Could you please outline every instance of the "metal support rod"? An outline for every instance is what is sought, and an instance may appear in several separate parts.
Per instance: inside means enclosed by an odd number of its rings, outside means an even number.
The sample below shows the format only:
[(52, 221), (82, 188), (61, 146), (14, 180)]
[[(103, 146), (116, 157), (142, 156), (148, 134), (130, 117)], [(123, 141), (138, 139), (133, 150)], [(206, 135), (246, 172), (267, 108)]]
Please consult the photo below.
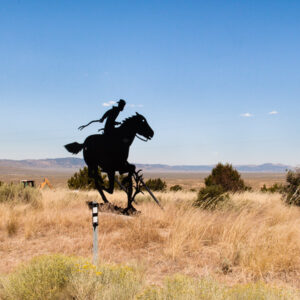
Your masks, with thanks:
[[(164, 210), (160, 203), (157, 199), (152, 192), (144, 182), (143, 179), (140, 179), (140, 181), (145, 188), (153, 199), (158, 205), (162, 210)], [(117, 178), (115, 178), (115, 180), (122, 190), (126, 192), (127, 194), (127, 191), (125, 187), (121, 184)], [(137, 172), (136, 174), (138, 175)]]
[(164, 210), (160, 203), (157, 199), (152, 192), (144, 182), (141, 178), (141, 182), (146, 189), (149, 193), (153, 199), (158, 205), (162, 210)]
[(115, 178), (115, 180), (121, 189), (127, 193), (127, 191), (125, 187), (121, 184), (117, 178)]

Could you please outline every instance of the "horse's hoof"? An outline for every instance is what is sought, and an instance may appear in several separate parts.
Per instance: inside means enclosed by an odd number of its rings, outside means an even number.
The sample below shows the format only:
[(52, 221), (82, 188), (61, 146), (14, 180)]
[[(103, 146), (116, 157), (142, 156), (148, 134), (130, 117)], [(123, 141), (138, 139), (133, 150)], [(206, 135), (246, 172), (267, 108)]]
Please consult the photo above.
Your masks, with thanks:
[(99, 206), (99, 211), (102, 212), (109, 212), (116, 213), (118, 212), (118, 208), (119, 207), (115, 206), (109, 202), (105, 202), (107, 203), (101, 203)]
[(122, 212), (123, 215), (129, 216), (129, 213), (127, 209), (124, 209)]
[(141, 214), (141, 212), (137, 210), (132, 206), (131, 207), (127, 207), (127, 208), (123, 210), (123, 214), (126, 215), (136, 215)]

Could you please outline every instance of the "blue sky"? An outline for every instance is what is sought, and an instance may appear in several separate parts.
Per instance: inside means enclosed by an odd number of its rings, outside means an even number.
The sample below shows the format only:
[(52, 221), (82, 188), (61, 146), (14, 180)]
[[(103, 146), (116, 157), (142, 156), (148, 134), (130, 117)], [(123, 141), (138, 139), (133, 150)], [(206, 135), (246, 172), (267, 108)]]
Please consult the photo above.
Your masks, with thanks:
[(60, 1), (0, 0), (0, 159), (51, 158), (69, 156), (62, 145), (75, 141), (82, 142), (88, 135), (96, 132), (99, 126), (92, 125), (81, 132), (77, 130), (78, 126), (101, 117), (107, 108), (102, 104), (122, 98), (128, 102), (125, 110), (119, 115), (120, 120), (138, 111), (145, 116), (155, 132), (154, 139), (147, 144), (137, 139), (131, 147), (130, 162), (176, 164), (212, 164), (220, 161), (240, 164), (272, 162), (296, 165), (300, 163), (299, 155), (300, 65), (300, 1), (294, 1), (130, 1)]

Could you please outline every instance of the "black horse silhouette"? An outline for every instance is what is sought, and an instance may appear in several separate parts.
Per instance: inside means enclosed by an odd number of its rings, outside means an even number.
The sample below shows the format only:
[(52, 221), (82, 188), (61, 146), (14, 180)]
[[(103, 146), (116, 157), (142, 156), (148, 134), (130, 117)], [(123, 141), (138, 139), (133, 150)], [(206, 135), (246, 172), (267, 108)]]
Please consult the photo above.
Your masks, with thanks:
[[(132, 203), (132, 177), (135, 172), (135, 165), (131, 164), (127, 161), (131, 144), (137, 135), (142, 135), (145, 139), (144, 141), (150, 140), (154, 136), (154, 132), (148, 123), (145, 117), (137, 113), (134, 115), (124, 120), (118, 128), (115, 128), (113, 134), (99, 134), (88, 136), (82, 145), (76, 142), (65, 145), (65, 148), (71, 153), (76, 154), (83, 150), (83, 156), (88, 168), (89, 177), (94, 178), (96, 188), (99, 192), (104, 202), (108, 204), (108, 201), (103, 191), (103, 190), (109, 193), (113, 193), (114, 188), (115, 174), (117, 171), (121, 174), (128, 173), (126, 180), (128, 188), (127, 189), (128, 202), (126, 210), (133, 208)], [(98, 167), (100, 167), (102, 171), (107, 173), (109, 181), (109, 187), (107, 188), (102, 185), (102, 179), (98, 173)]]

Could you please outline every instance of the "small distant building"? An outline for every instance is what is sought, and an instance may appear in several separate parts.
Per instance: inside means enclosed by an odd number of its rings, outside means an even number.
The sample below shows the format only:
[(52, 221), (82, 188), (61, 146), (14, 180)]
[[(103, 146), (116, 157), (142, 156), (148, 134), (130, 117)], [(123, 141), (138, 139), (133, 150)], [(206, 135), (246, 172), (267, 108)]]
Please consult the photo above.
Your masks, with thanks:
[(24, 188), (28, 186), (33, 187), (35, 187), (35, 181), (33, 180), (21, 180), (20, 183), (22, 183), (24, 186)]

